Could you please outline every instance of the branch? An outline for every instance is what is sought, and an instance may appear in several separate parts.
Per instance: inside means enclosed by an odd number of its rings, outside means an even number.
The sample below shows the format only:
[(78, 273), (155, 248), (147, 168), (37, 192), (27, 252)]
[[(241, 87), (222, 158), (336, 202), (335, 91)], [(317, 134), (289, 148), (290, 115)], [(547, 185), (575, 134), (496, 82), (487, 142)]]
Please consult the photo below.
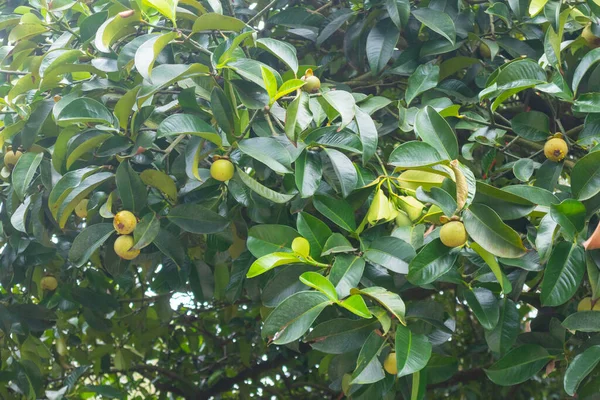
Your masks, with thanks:
[(0, 74), (1, 73), (9, 75), (21, 75), (23, 76), (28, 74), (29, 72), (14, 71), (10, 70), (0, 70)]
[(267, 372), (278, 368), (285, 363), (290, 361), (289, 359), (282, 357), (278, 357), (271, 361), (264, 362), (242, 371), (234, 377), (221, 379), (213, 386), (195, 393), (194, 397), (188, 397), (191, 399), (200, 400), (204, 400), (221, 393), (232, 389), (235, 384), (238, 384), (249, 378), (253, 379), (257, 379), (263, 374)]
[(259, 18), (273, 6), (279, 0), (273, 0), (266, 6), (251, 18), (249, 19), (247, 23), (248, 25), (254, 21)]

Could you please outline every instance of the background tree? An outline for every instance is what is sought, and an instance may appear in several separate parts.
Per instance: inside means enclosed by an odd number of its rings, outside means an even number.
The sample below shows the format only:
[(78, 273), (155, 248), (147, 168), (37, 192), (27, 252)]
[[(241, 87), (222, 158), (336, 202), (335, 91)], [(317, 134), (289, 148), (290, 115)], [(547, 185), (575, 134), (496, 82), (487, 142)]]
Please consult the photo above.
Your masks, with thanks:
[(0, 111), (3, 160), (0, 217), (3, 242), (0, 259), (0, 398), (157, 398), (398, 399), (562, 398), (597, 399), (600, 392), (600, 252), (600, 233), (594, 233), (600, 201), (600, 49), (600, 7), (596, 1), (430, 1), (385, 0), (375, 1), (211, 0), (33, 1), (13, 0), (0, 3)]

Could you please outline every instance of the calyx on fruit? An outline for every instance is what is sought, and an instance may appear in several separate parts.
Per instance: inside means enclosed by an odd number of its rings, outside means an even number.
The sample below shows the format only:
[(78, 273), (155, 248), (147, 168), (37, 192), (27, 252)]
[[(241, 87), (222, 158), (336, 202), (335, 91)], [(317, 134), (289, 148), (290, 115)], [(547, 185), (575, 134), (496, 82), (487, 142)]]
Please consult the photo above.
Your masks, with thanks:
[(396, 354), (395, 352), (391, 352), (386, 358), (384, 362), (384, 368), (386, 372), (392, 375), (397, 375), (398, 371), (397, 367)]
[(310, 69), (310, 68), (306, 70), (305, 75), (300, 79), (306, 82), (305, 83), (302, 87), (303, 90), (310, 93), (313, 93), (319, 90), (321, 85), (320, 79), (314, 75), (312, 69)]
[(40, 286), (42, 290), (53, 291), (57, 289), (58, 283), (57, 279), (53, 276), (52, 275), (48, 275), (48, 276), (43, 277), (40, 282)]
[(594, 302), (593, 302), (591, 297), (584, 297), (579, 303), (577, 307), (577, 311), (600, 311), (600, 299), (599, 299)]
[(450, 247), (456, 247), (463, 246), (467, 241), (468, 236), (465, 228), (463, 223), (459, 221), (452, 221), (444, 225), (443, 225), (440, 231), (440, 239), (445, 246)]
[(139, 255), (140, 251), (139, 249), (133, 249), (134, 241), (133, 237), (130, 235), (122, 235), (117, 238), (114, 244), (114, 250), (117, 255), (122, 258), (127, 260), (131, 260), (135, 258)]
[(86, 218), (88, 214), (87, 210), (89, 201), (88, 199), (82, 199), (77, 205), (75, 208), (75, 212), (78, 217), (81, 218)]
[(302, 237), (296, 237), (293, 241), (291, 246), (293, 251), (303, 257), (308, 257), (310, 253), (310, 244), (307, 239), (306, 239)]
[(234, 175), (235, 169), (233, 163), (227, 159), (219, 159), (214, 161), (210, 169), (210, 173), (212, 178), (219, 181), (224, 182), (230, 180)]
[(568, 147), (566, 142), (561, 138), (552, 138), (545, 143), (544, 148), (544, 153), (547, 159), (556, 162), (563, 160), (566, 156), (568, 152)]
[(8, 150), (5, 155), (4, 158), (4, 163), (7, 168), (11, 170), (13, 169), (17, 162), (19, 160), (23, 153), (22, 152), (18, 150), (16, 151)]
[(116, 214), (113, 221), (113, 225), (115, 229), (119, 234), (124, 235), (129, 234), (133, 232), (137, 224), (137, 220), (134, 214), (129, 211), (123, 210)]

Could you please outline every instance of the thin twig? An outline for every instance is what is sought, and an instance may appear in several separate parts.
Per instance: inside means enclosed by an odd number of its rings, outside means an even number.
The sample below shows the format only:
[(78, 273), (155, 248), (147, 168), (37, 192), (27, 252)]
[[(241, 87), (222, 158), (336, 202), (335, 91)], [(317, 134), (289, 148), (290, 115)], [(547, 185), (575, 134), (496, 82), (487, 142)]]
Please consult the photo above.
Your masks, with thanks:
[(249, 19), (247, 23), (248, 25), (253, 22), (257, 19), (259, 18), (266, 12), (274, 5), (276, 4), (278, 0), (274, 0), (272, 1), (255, 15), (251, 18)]
[(4, 70), (0, 69), (0, 73), (3, 73), (9, 75), (21, 75), (21, 76), (29, 74), (29, 72), (14, 71), (10, 70)]

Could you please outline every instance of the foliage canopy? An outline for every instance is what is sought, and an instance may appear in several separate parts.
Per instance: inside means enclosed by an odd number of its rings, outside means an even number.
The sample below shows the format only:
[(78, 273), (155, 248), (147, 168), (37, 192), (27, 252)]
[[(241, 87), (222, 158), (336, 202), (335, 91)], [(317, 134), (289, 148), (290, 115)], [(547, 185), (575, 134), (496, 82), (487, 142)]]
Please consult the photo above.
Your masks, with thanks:
[(600, 251), (600, 232), (595, 233), (600, 207), (600, 8), (598, 1), (512, 0), (429, 1), (387, 0), (358, 1), (218, 0), (12, 1), (0, 3), (0, 139), (5, 165), (1, 172), (0, 337), (0, 397), (5, 398), (297, 398), (310, 399), (563, 398), (566, 394), (594, 400), (600, 391)]

